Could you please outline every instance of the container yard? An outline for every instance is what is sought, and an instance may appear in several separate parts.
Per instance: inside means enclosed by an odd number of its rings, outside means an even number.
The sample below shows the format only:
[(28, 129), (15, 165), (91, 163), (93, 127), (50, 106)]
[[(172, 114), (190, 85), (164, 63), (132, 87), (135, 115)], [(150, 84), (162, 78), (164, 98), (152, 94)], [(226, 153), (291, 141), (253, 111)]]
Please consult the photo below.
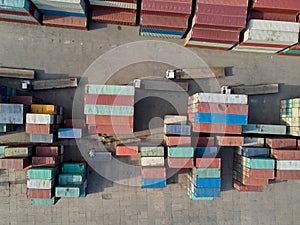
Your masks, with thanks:
[(0, 225), (25, 224), (32, 225), (155, 224), (177, 225), (216, 224), (244, 225), (251, 224), (299, 224), (300, 194), (300, 85), (299, 42), (299, 27), (300, 4), (296, 1), (245, 0), (117, 0), (2, 0), (0, 4), (0, 206), (1, 215)]

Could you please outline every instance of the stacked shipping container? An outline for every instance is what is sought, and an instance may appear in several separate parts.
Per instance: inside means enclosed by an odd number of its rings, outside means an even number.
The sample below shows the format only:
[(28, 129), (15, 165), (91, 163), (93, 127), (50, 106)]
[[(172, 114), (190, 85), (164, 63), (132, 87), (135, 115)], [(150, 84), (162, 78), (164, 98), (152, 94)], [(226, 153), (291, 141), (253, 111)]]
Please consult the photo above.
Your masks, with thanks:
[(188, 118), (192, 125), (193, 132), (209, 133), (214, 134), (220, 133), (227, 134), (241, 134), (242, 126), (243, 125), (247, 124), (248, 117), (248, 113), (247, 96), (245, 95), (219, 94), (217, 93), (196, 93), (189, 97)]
[(14, 127), (10, 125), (24, 124), (23, 123), (24, 112), (26, 112), (27, 108), (25, 105), (21, 104), (16, 104), (0, 103), (0, 132), (6, 132), (12, 130), (13, 128)]
[(31, 0), (20, 0), (16, 1), (10, 0), (2, 0), (0, 3), (0, 21), (4, 21), (15, 22), (31, 24), (41, 24), (42, 19), (42, 15), (39, 9), (33, 4)]
[(225, 50), (229, 49), (239, 41), (240, 32), (245, 28), (247, 14), (248, 0), (239, 0), (235, 1), (229, 0), (213, 0), (215, 1), (207, 0), (197, 0), (196, 11), (192, 23), (192, 27), (185, 40), (185, 46), (200, 47), (213, 48)]
[(27, 188), (28, 188), (27, 192), (28, 198), (32, 199), (32, 204), (43, 204), (47, 205), (51, 204), (55, 204), (58, 199), (54, 196), (55, 188), (57, 184), (57, 176), (60, 170), (60, 164), (63, 159), (63, 146), (36, 146), (35, 152), (35, 156), (32, 157), (32, 168), (27, 171)]
[(87, 167), (86, 163), (82, 162), (83, 163), (63, 163), (62, 168), (62, 172), (59, 176), (59, 185), (55, 187), (55, 196), (58, 197), (86, 197), (87, 191)]
[(114, 134), (132, 134), (133, 132), (134, 99), (134, 86), (103, 85), (94, 85), (90, 84), (85, 87), (84, 109), (84, 113), (86, 116), (86, 122), (88, 125), (88, 129), (89, 133)]
[(141, 146), (140, 149), (141, 156), (142, 176), (142, 188), (165, 188), (167, 184), (166, 183), (166, 169), (164, 166), (164, 147), (162, 146)]
[(31, 104), (31, 113), (26, 113), (26, 133), (30, 133), (30, 142), (37, 143), (52, 143), (56, 141), (58, 127), (62, 120), (63, 108), (59, 106), (49, 105), (35, 104)]
[(296, 99), (281, 100), (281, 107), (280, 111), (281, 123), (286, 125), (287, 127), (287, 134), (294, 136), (300, 136), (300, 98), (294, 98)]
[(64, 128), (59, 128), (58, 131), (58, 138), (65, 138), (69, 139), (76, 138), (81, 138), (83, 134), (85, 127), (85, 120), (81, 119), (65, 119), (64, 122)]
[(170, 38), (182, 38), (187, 30), (188, 28), (189, 16), (190, 18), (192, 7), (192, 0), (183, 0), (179, 1), (171, 0), (142, 0), (141, 6), (140, 29), (140, 35), (143, 36), (161, 37)]
[(134, 26), (136, 25), (137, 9), (137, 1), (135, 0), (117, 0), (113, 1), (103, 0), (90, 0), (90, 2), (92, 9), (92, 20), (95, 22), (105, 23), (110, 24), (129, 25)]
[(17, 146), (19, 147), (0, 146), (0, 169), (9, 169), (20, 170), (25, 168), (31, 165), (31, 158), (30, 158), (32, 154), (32, 147), (23, 147)]

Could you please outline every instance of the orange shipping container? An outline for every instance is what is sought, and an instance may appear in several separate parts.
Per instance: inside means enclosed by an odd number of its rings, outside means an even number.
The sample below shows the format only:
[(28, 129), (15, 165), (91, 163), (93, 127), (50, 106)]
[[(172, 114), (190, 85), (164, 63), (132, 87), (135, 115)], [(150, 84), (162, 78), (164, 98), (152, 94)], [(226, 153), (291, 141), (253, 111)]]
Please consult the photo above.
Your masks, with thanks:
[(195, 161), (195, 167), (198, 168), (221, 168), (221, 159), (219, 158), (196, 158)]
[(117, 146), (116, 149), (116, 155), (119, 156), (125, 156), (138, 155), (138, 146)]
[(244, 137), (232, 136), (217, 136), (216, 135), (215, 140), (216, 145), (221, 146), (242, 146), (244, 142)]
[(26, 133), (43, 134), (51, 134), (57, 131), (58, 127), (57, 125), (51, 124), (26, 124)]
[(96, 126), (89, 126), (89, 133), (93, 133), (110, 134), (132, 134), (133, 132), (133, 128), (125, 125), (98, 125)]
[(191, 137), (185, 136), (165, 136), (165, 139), (164, 137), (167, 146), (190, 146), (191, 144)]

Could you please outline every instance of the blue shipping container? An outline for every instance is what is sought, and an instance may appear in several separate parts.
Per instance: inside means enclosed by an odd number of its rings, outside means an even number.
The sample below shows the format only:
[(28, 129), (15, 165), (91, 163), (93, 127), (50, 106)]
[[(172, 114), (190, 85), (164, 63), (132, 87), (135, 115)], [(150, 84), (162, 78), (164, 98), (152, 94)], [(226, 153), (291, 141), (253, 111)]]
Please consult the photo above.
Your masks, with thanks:
[(187, 135), (187, 136), (191, 134), (191, 126), (189, 125), (184, 125), (168, 124), (170, 125), (165, 125), (165, 134), (170, 135)]
[(142, 188), (165, 188), (166, 186), (166, 178), (143, 178), (142, 181)]
[(196, 147), (194, 150), (194, 156), (197, 157), (215, 157), (218, 153), (218, 148), (216, 147)]
[(270, 148), (266, 148), (250, 147), (243, 147), (239, 148), (236, 152), (240, 155), (242, 155), (248, 157), (268, 157), (270, 153)]
[(248, 116), (246, 115), (227, 114), (220, 114), (202, 113), (195, 113), (194, 116), (194, 122), (206, 123), (221, 124), (225, 124), (242, 125), (246, 125), (248, 120)]
[(195, 186), (201, 188), (220, 188), (221, 186), (221, 178), (195, 178), (193, 179), (194, 185)]
[(196, 197), (220, 197), (221, 193), (220, 188), (200, 188), (194, 187), (192, 191)]
[(103, 162), (110, 161), (112, 160), (112, 156), (111, 152), (105, 152), (95, 151), (91, 151), (89, 154), (90, 157), (92, 161), (97, 162)]
[(82, 136), (82, 129), (72, 128), (59, 128), (58, 133), (58, 138), (70, 138), (68, 139), (77, 138), (81, 138)]

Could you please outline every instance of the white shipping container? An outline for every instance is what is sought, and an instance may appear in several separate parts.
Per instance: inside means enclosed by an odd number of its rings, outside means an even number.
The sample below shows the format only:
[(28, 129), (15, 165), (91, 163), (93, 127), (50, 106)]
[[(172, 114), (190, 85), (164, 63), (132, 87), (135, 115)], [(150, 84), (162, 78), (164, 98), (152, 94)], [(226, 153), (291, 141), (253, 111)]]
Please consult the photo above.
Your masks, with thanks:
[(26, 123), (31, 124), (53, 124), (54, 122), (54, 115), (46, 114), (39, 114), (27, 113), (26, 116)]
[(229, 49), (230, 48), (234, 45), (230, 44), (220, 43), (213, 42), (209, 42), (195, 41), (194, 41), (190, 40), (186, 42), (185, 45), (190, 45), (201, 46), (210, 47), (225, 48)]
[(28, 180), (27, 181), (27, 188), (32, 189), (50, 189), (54, 187), (54, 179), (30, 179)]
[(276, 163), (276, 169), (279, 170), (300, 170), (300, 160), (277, 160)]
[(90, 4), (93, 5), (103, 6), (107, 7), (122, 8), (133, 9), (137, 9), (137, 4), (135, 3), (120, 2), (116, 1), (97, 0), (90, 0)]
[(244, 142), (243, 146), (251, 146), (264, 147), (264, 142), (265, 144), (264, 138), (252, 137), (244, 137)]
[(164, 166), (164, 157), (142, 157), (141, 160), (141, 166)]
[(263, 20), (253, 19), (248, 22), (247, 27), (253, 30), (257, 30), (274, 31), (290, 32), (295, 33), (299, 32), (300, 25), (296, 22), (275, 21), (271, 20)]
[(164, 120), (164, 124), (186, 124), (187, 122), (187, 116), (175, 115), (165, 115)]
[(84, 14), (86, 5), (84, 0), (32, 0), (33, 3), (41, 10), (47, 10), (64, 12), (79, 13)]
[(248, 46), (238, 45), (232, 49), (232, 51), (247, 52), (253, 52), (264, 53), (268, 53), (273, 54), (278, 52), (282, 50), (282, 48), (276, 48), (266, 47), (252, 46)]
[(193, 103), (201, 102), (216, 103), (238, 104), (247, 104), (248, 102), (248, 96), (246, 95), (227, 94), (211, 93), (195, 93), (194, 96)]

